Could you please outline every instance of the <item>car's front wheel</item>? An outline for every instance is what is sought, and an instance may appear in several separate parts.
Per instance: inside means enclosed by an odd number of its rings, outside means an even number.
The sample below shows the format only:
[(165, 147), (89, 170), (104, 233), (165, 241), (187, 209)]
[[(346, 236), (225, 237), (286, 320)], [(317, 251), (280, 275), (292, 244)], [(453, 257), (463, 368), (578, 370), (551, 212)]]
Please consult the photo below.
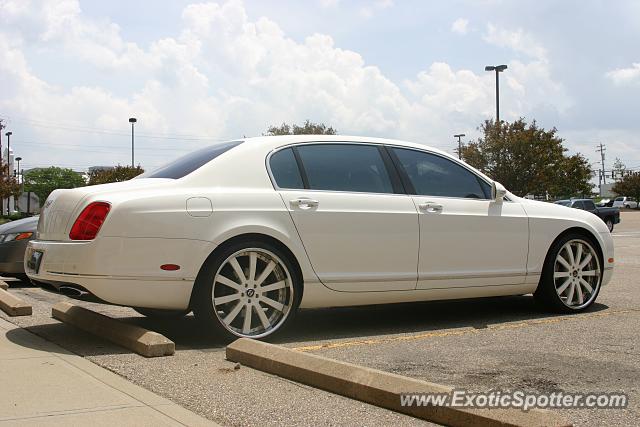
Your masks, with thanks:
[(614, 223), (612, 219), (610, 218), (606, 218), (605, 223), (608, 228), (610, 232), (612, 232), (614, 228)]
[(260, 241), (241, 241), (225, 247), (213, 258), (209, 259), (198, 276), (196, 284), (196, 294), (193, 303), (195, 316), (206, 325), (226, 338), (246, 337), (259, 339), (271, 336), (291, 320), (300, 302), (302, 283), (289, 256), (273, 244)]
[(551, 249), (547, 257), (540, 282), (534, 296), (537, 302), (545, 308), (553, 311), (569, 313), (583, 311), (593, 304), (600, 290), (602, 275), (600, 256), (596, 250), (597, 243), (583, 235), (571, 233), (558, 240)]

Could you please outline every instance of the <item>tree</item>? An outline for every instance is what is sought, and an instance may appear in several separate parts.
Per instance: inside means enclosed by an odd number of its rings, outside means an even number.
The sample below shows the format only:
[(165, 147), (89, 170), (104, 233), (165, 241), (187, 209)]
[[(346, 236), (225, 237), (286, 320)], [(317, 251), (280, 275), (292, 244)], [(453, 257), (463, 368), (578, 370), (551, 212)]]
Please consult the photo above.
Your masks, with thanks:
[(73, 169), (54, 167), (33, 169), (24, 174), (24, 181), (25, 191), (34, 192), (38, 197), (42, 205), (51, 192), (56, 189), (66, 189), (79, 187), (87, 185), (81, 174), (72, 170)]
[(556, 128), (546, 130), (538, 126), (535, 120), (529, 125), (521, 118), (511, 123), (502, 121), (499, 125), (492, 121), (487, 120), (480, 126), (484, 136), (462, 147), (462, 159), (502, 184), (516, 195), (523, 196), (528, 194), (541, 195), (548, 195), (553, 198), (577, 196), (591, 193), (592, 186), (590, 182), (593, 172), (586, 158), (580, 154), (566, 155), (567, 150), (563, 144), (563, 139), (558, 137)]
[(95, 185), (109, 183), (126, 181), (132, 179), (145, 172), (139, 165), (135, 167), (118, 165), (114, 168), (98, 170), (95, 170), (89, 173), (89, 178), (88, 185)]
[[(636, 201), (640, 200), (640, 172), (626, 174), (623, 178), (616, 182), (611, 190), (619, 196), (635, 197)], [(639, 206), (635, 208), (640, 208), (640, 204)]]
[(8, 165), (1, 160), (0, 161), (0, 215), (4, 213), (4, 200), (10, 197), (14, 197), (15, 198), (19, 197), (21, 191), (20, 185), (17, 180), (14, 176), (9, 176), (8, 171)]
[(285, 123), (279, 126), (270, 126), (267, 131), (266, 135), (272, 136), (279, 135), (301, 135), (305, 134), (324, 135), (334, 135), (338, 132), (333, 127), (329, 127), (322, 123), (313, 123), (308, 120), (306, 120), (304, 124), (301, 126), (294, 124), (291, 126)]
[(614, 164), (613, 163), (612, 177), (615, 181), (625, 176), (626, 166), (619, 158), (616, 158)]

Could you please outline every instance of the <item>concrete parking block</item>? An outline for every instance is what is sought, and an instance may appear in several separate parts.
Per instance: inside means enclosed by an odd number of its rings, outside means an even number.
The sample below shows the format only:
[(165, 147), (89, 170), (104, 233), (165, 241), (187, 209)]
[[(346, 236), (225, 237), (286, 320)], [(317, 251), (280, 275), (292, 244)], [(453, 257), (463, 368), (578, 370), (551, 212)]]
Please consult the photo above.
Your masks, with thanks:
[(6, 290), (0, 288), (0, 309), (1, 309), (10, 316), (30, 316), (32, 313), (32, 307), (19, 298), (13, 295)]
[(136, 326), (127, 324), (112, 318), (79, 306), (64, 302), (60, 302), (52, 308), (52, 317), (56, 319), (103, 338), (146, 357), (153, 357), (173, 355), (175, 351), (175, 343), (164, 336), (158, 333)]
[(0, 289), (3, 290), (7, 290), (9, 286), (8, 285), (6, 282), (0, 280)]
[(568, 422), (554, 412), (543, 410), (532, 410), (525, 412), (515, 409), (474, 409), (439, 406), (401, 406), (400, 394), (409, 393), (447, 393), (453, 390), (449, 387), (335, 360), (312, 354), (303, 353), (280, 346), (249, 339), (241, 338), (226, 347), (226, 356), (228, 360), (308, 385), (395, 411), (440, 424), (458, 426), (571, 426)]

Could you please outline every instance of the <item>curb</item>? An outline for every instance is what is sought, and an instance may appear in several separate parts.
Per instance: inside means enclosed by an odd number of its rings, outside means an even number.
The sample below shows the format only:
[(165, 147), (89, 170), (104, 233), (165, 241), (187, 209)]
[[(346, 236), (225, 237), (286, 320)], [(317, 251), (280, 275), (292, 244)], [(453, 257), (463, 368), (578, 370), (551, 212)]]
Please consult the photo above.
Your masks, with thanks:
[(453, 426), (570, 426), (571, 424), (555, 413), (547, 410), (531, 410), (527, 412), (516, 409), (474, 409), (444, 406), (401, 406), (400, 395), (407, 393), (450, 393), (452, 388), (331, 359), (316, 355), (300, 352), (279, 346), (245, 338), (241, 338), (226, 347), (226, 356), (228, 360), (305, 384), (391, 410), (436, 423)]
[(175, 343), (161, 334), (136, 326), (127, 324), (112, 318), (85, 308), (64, 302), (59, 302), (52, 309), (52, 317), (58, 320), (110, 341), (146, 357), (155, 357), (173, 355), (175, 351)]
[(13, 295), (6, 290), (0, 288), (0, 309), (1, 309), (10, 316), (28, 316), (32, 315), (32, 307), (19, 298)]

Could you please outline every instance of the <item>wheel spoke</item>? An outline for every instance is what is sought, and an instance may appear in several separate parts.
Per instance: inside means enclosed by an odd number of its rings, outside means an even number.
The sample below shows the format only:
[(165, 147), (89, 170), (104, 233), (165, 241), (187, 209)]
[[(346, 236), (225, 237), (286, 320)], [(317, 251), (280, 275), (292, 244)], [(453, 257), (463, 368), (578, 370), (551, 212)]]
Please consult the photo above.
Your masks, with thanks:
[(578, 305), (582, 305), (584, 301), (583, 296), (582, 289), (579, 283), (575, 285), (575, 289), (576, 287), (578, 302), (577, 300)]
[(561, 295), (567, 288), (571, 283), (572, 282), (571, 278), (568, 278), (557, 290), (558, 295)]
[(271, 324), (264, 311), (258, 304), (258, 307), (256, 307), (256, 312), (265, 330), (270, 328)]
[(583, 276), (596, 276), (598, 275), (598, 271), (594, 270), (590, 270), (586, 271), (582, 271), (581, 274)]
[(244, 273), (236, 257), (234, 257), (229, 261), (235, 272), (241, 282), (241, 284), (245, 284), (246, 282), (246, 278)]
[(571, 270), (571, 264), (563, 257), (561, 253), (559, 253), (556, 259), (560, 264), (568, 270)]
[(235, 319), (244, 306), (245, 305), (240, 302), (238, 302), (231, 312), (225, 317), (223, 321), (228, 325), (235, 320)]
[(569, 288), (569, 292), (567, 297), (566, 302), (567, 305), (571, 305), (573, 300), (573, 296), (575, 291), (575, 283), (573, 282), (572, 281)]
[(250, 281), (254, 281), (255, 279), (256, 268), (257, 260), (257, 255), (255, 252), (251, 252), (250, 255), (249, 272), (249, 276), (248, 280)]
[(274, 261), (270, 261), (260, 275), (255, 281), (256, 286), (260, 286), (268, 276), (269, 276), (276, 266), (276, 264)]
[(570, 243), (569, 242), (566, 246), (565, 244), (565, 250), (568, 255), (569, 259), (568, 258), (569, 263), (571, 266), (575, 265), (576, 262), (574, 256), (573, 250)]
[(267, 297), (263, 297), (259, 300), (262, 302), (272, 307), (278, 311), (283, 312), (285, 306), (282, 304)]
[(262, 286), (261, 288), (261, 292), (269, 292), (271, 291), (280, 289), (285, 288), (287, 282), (283, 280), (266, 286)]
[(216, 277), (215, 281), (222, 284), (232, 288), (240, 292), (242, 291), (242, 285), (237, 283), (230, 279), (220, 274)]
[(581, 279), (580, 278), (579, 283), (582, 284), (589, 293), (593, 293), (593, 289), (589, 283), (583, 279)]
[(239, 293), (235, 293), (235, 294), (219, 297), (214, 298), (215, 305), (220, 305), (235, 301), (239, 299), (241, 294)]
[(567, 271), (563, 272), (561, 271), (556, 271), (558, 272), (554, 272), (554, 278), (556, 279), (558, 278), (569, 277), (570, 273)]
[(243, 329), (243, 333), (247, 334), (249, 333), (251, 328), (252, 312), (252, 305), (248, 304), (245, 307), (244, 318)]
[(592, 259), (592, 255), (590, 252), (582, 261), (579, 265), (578, 268), (581, 269), (585, 267), (591, 260)]
[(582, 244), (578, 244), (577, 247), (577, 249), (575, 257), (575, 263), (579, 265), (581, 261), (583, 253), (583, 246)]

